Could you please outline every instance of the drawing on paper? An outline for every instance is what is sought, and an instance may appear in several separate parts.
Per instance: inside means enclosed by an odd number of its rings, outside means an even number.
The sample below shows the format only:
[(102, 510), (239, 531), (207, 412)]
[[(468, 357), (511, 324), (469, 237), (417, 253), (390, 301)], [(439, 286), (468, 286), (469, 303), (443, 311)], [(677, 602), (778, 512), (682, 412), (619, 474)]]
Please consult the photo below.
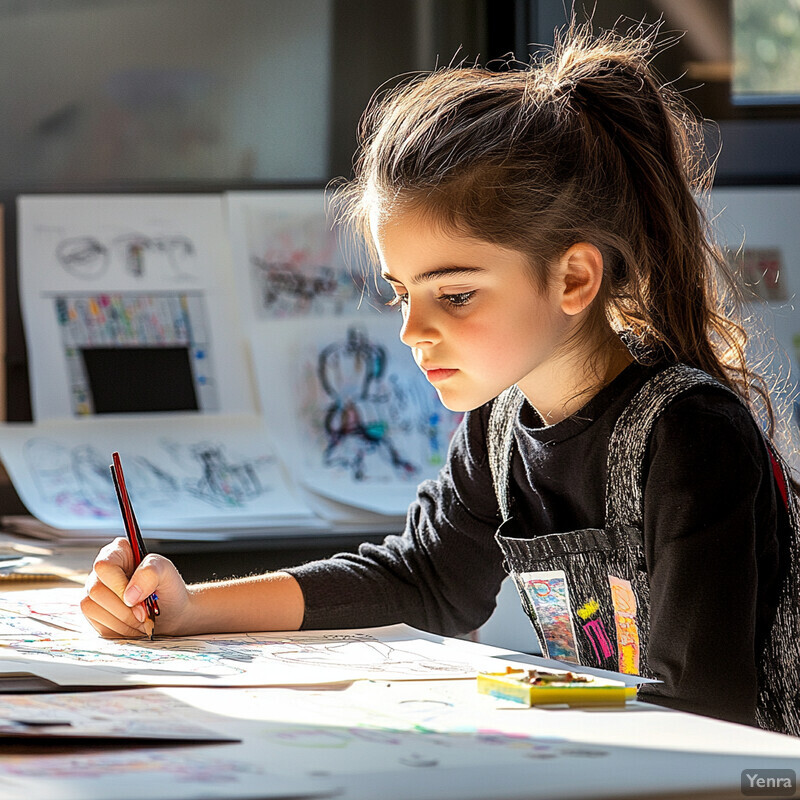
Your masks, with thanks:
[[(355, 633), (351, 634), (316, 634), (308, 636), (295, 636), (290, 639), (276, 640), (259, 636), (259, 646), (266, 649), (262, 657), (287, 663), (331, 667), (352, 668), (360, 672), (365, 671), (383, 673), (387, 671), (412, 676), (426, 675), (435, 677), (437, 673), (459, 671), (472, 672), (459, 663), (430, 659), (421, 659), (417, 653), (378, 639), (368, 634)], [(236, 640), (226, 643), (230, 646), (236, 644)]]
[(56, 258), (63, 268), (71, 275), (78, 278), (89, 280), (100, 278), (107, 272), (110, 261), (109, 249), (93, 237), (85, 236), (67, 238), (59, 242), (55, 251)]
[(392, 363), (388, 348), (370, 339), (364, 330), (351, 326), (343, 339), (320, 347), (312, 374), (310, 364), (306, 370), (306, 385), (299, 390), (304, 398), (303, 411), (320, 445), (322, 466), (344, 473), (356, 481), (398, 479), (417, 480), (422, 471), (442, 464), (450, 438), (461, 417), (444, 409), (434, 391), (415, 368), (401, 371)]
[(175, 373), (176, 392), (186, 396), (187, 408), (209, 411), (219, 409), (218, 389), (204, 297), (200, 292), (159, 293), (61, 294), (53, 298), (69, 383), (68, 389), (74, 414), (78, 416), (93, 414), (107, 410), (96, 402), (98, 395), (105, 398), (108, 388), (116, 379), (116, 370), (124, 368), (123, 356), (134, 357), (139, 354), (156, 370), (164, 357), (174, 358), (168, 364)]
[(392, 441), (387, 416), (374, 412), (377, 406), (389, 400), (381, 396), (380, 381), (385, 376), (386, 349), (370, 342), (362, 332), (352, 327), (348, 332), (346, 341), (334, 343), (323, 349), (319, 356), (318, 375), (320, 384), (330, 400), (325, 412), (323, 425), (328, 442), (323, 455), (325, 465), (341, 465), (351, 469), (354, 478), (361, 481), (365, 477), (364, 460), (370, 452), (379, 452), (399, 473), (414, 474), (418, 469), (402, 457)]
[(95, 280), (106, 275), (114, 267), (137, 280), (159, 274), (172, 279), (185, 280), (195, 280), (192, 270), (197, 250), (190, 238), (181, 234), (147, 236), (136, 231), (118, 236), (106, 243), (91, 235), (69, 237), (58, 242), (55, 248), (55, 255), (58, 262), (69, 275), (85, 280)]
[(355, 311), (366, 296), (380, 294), (380, 286), (367, 285), (368, 270), (363, 269), (367, 257), (364, 248), (349, 238), (343, 238), (344, 231), (332, 227), (325, 214), (323, 197), (321, 193), (305, 199), (302, 207), (287, 208), (285, 200), (280, 198), (264, 202), (250, 201), (242, 207), (245, 242), (243, 248), (247, 255), (251, 291), (257, 316), (264, 318), (284, 318), (298, 316), (338, 315)]
[[(418, 724), (411, 730), (378, 725), (373, 722), (369, 726), (347, 725), (325, 726), (297, 725), (276, 728), (266, 733), (266, 739), (273, 744), (287, 747), (315, 750), (338, 750), (374, 745), (381, 746), (384, 757), (409, 767), (434, 767), (457, 753), (470, 753), (473, 758), (497, 757), (497, 751), (501, 751), (507, 756), (538, 760), (564, 758), (596, 758), (610, 755), (609, 750), (592, 745), (577, 745), (527, 734), (449, 725), (447, 720), (440, 720), (439, 724), (427, 725), (422, 730)], [(342, 708), (340, 718), (347, 719), (347, 709)], [(372, 719), (376, 712), (372, 708)]]
[(275, 681), (274, 665), (283, 666), (280, 676), (284, 676), (286, 667), (320, 667), (319, 679), (324, 681), (326, 669), (345, 671), (356, 676), (390, 674), (412, 678), (471, 677), (476, 671), (470, 663), (445, 660), (427, 649), (417, 652), (410, 646), (383, 641), (367, 634), (352, 633), (332, 633), (280, 638), (265, 634), (244, 634), (234, 637), (217, 636), (153, 640), (103, 640), (93, 636), (43, 640), (27, 637), (3, 637), (0, 642), (20, 656), (55, 662), (91, 665), (95, 668), (117, 668), (136, 669), (142, 677), (153, 671), (157, 680), (159, 675), (185, 676), (191, 684), (192, 676), (214, 682), (218, 679), (233, 678), (247, 673), (257, 683)]
[[(267, 472), (274, 467), (275, 459), (270, 455), (247, 458), (228, 457), (225, 446), (219, 442), (201, 441), (186, 445), (162, 438), (158, 443), (161, 453), (151, 453), (149, 457), (133, 454), (125, 458), (129, 489), (146, 513), (148, 508), (173, 507), (180, 504), (181, 494), (218, 508), (241, 508), (272, 490)], [(34, 484), (42, 499), (51, 505), (78, 517), (95, 518), (116, 518), (120, 512), (109, 470), (109, 456), (101, 454), (91, 445), (71, 447), (43, 438), (31, 438), (24, 445), (25, 459)]]
[[(32, 630), (42, 632), (42, 626), (25, 629), (26, 621), (36, 623), (44, 623), (48, 626), (54, 626), (68, 632), (80, 632), (89, 628), (88, 623), (73, 599), (66, 596), (59, 597), (59, 590), (52, 590), (43, 593), (44, 597), (37, 597), (34, 601), (27, 592), (0, 594), (0, 611), (4, 612), (2, 615), (3, 633), (11, 635), (16, 633), (26, 635)], [(48, 633), (53, 634), (55, 628), (47, 627)]]

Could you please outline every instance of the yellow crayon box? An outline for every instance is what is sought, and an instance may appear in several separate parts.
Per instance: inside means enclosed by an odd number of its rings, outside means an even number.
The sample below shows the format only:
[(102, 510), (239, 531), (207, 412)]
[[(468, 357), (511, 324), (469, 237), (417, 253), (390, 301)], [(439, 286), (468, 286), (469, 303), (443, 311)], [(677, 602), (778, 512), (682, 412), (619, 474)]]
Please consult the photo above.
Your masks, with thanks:
[(627, 700), (635, 698), (637, 689), (622, 682), (578, 672), (549, 670), (538, 668), (516, 669), (507, 666), (505, 673), (479, 673), (477, 677), (478, 692), (529, 706), (535, 705), (564, 704), (572, 706), (605, 705), (623, 705)]

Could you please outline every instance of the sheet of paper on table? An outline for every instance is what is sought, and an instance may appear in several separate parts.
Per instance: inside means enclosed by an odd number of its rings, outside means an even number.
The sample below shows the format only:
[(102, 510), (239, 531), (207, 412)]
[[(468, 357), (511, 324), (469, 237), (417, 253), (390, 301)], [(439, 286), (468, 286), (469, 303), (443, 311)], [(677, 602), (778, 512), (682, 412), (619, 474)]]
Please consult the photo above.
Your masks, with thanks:
[[(130, 690), (121, 692), (114, 691), (23, 695), (0, 695), (0, 739), (53, 740), (67, 740), (90, 739), (102, 742), (132, 740), (139, 742), (146, 740), (181, 742), (238, 742), (240, 738), (205, 726), (186, 716), (184, 703), (157, 690)], [(203, 716), (214, 719), (210, 713)]]
[[(212, 686), (265, 686), (330, 684), (362, 679), (405, 680), (472, 678), (480, 671), (502, 671), (509, 651), (423, 632), (404, 625), (370, 629), (232, 634), (131, 640), (108, 640), (85, 630), (86, 623), (78, 612), (81, 589), (44, 590), (21, 599), (18, 614), (29, 619), (62, 627), (47, 638), (28, 633), (15, 635), (13, 631), (0, 636), (0, 672), (34, 674), (63, 687), (169, 685)], [(0, 607), (12, 605), (14, 594), (0, 597)], [(62, 630), (71, 625), (84, 627), (76, 633)], [(644, 679), (628, 676), (626, 680), (640, 683)]]

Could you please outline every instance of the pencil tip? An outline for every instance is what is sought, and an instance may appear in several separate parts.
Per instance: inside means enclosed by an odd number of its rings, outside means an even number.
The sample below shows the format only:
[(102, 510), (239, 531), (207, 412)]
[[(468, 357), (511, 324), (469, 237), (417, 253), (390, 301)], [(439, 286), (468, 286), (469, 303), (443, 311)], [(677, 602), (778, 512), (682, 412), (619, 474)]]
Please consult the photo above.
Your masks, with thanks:
[(154, 623), (152, 619), (148, 618), (143, 623), (145, 635), (152, 641), (154, 637)]

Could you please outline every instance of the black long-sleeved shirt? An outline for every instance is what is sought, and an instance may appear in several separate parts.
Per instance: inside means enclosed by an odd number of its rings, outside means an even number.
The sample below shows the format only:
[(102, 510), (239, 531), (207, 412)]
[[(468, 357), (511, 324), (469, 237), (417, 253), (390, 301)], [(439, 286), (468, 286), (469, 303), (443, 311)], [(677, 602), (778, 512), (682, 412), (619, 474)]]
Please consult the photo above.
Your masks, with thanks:
[[(643, 687), (640, 697), (660, 704), (754, 725), (759, 652), (774, 614), (781, 571), (780, 543), (788, 541), (788, 520), (777, 492), (768, 453), (755, 421), (740, 403), (720, 391), (700, 386), (674, 402), (656, 422), (643, 465), (645, 554), (651, 587), (651, 629), (647, 663), (662, 683)], [(381, 545), (362, 544), (357, 554), (343, 554), (288, 570), (300, 583), (306, 605), (303, 628), (360, 627), (402, 622), (449, 636), (478, 628), (491, 614), (504, 572), (500, 550), (493, 537), (500, 520), (487, 457), (486, 432), (491, 403), (467, 414), (451, 443), (448, 461), (437, 479), (421, 483), (402, 534), (387, 537)], [(604, 526), (607, 444), (616, 419), (637, 390), (660, 368), (632, 363), (573, 416), (547, 427), (529, 403), (524, 405), (515, 426), (516, 448), (510, 471), (515, 513), (531, 536)]]

